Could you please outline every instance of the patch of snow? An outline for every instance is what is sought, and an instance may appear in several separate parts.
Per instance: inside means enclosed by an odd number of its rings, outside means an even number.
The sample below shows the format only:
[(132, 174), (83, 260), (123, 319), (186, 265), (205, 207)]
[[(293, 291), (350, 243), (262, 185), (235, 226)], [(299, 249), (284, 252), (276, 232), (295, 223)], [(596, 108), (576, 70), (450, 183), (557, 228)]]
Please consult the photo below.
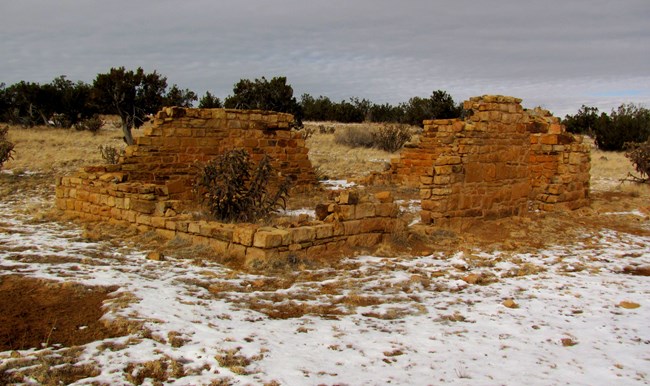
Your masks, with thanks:
[(640, 217), (644, 218), (648, 215), (638, 210), (632, 210), (634, 211), (624, 212), (607, 212), (602, 214), (607, 215), (631, 215)]
[(345, 189), (350, 188), (356, 186), (356, 183), (352, 182), (348, 182), (347, 180), (324, 180), (320, 182), (328, 189), (332, 190)]
[[(10, 205), (0, 202), (0, 275), (17, 274), (57, 280), (73, 280), (86, 285), (120, 286), (113, 299), (130, 292), (136, 300), (105, 315), (109, 319), (120, 317), (141, 322), (150, 333), (97, 341), (83, 346), (82, 363), (95, 363), (100, 373), (76, 383), (128, 384), (124, 371), (128, 364), (171, 358), (183, 364), (186, 375), (172, 381), (176, 385), (208, 384), (220, 378), (230, 378), (231, 384), (260, 384), (273, 381), (283, 384), (529, 384), (647, 384), (650, 374), (648, 349), (650, 340), (650, 282), (644, 277), (620, 274), (621, 268), (632, 263), (650, 266), (650, 237), (606, 230), (588, 235), (578, 243), (526, 253), (490, 252), (478, 251), (395, 258), (372, 256), (349, 257), (342, 262), (348, 269), (324, 269), (307, 271), (313, 279), (296, 281), (276, 289), (255, 286), (258, 281), (283, 279), (234, 271), (208, 260), (197, 267), (190, 259), (145, 260), (145, 252), (122, 248), (106, 242), (90, 242), (81, 238), (81, 230), (72, 224), (36, 223)], [(334, 306), (338, 314), (326, 317), (308, 313), (288, 319), (272, 319), (250, 306), (257, 303), (272, 308)], [(225, 352), (235, 352), (249, 359), (248, 375), (220, 365), (217, 356)], [(490, 285), (471, 285), (460, 279), (470, 273), (492, 274), (499, 279)], [(544, 268), (538, 272), (516, 276), (504, 274), (525, 265)], [(45, 257), (55, 255), (78, 259), (71, 263), (50, 263)], [(176, 346), (168, 342), (171, 333), (181, 337), (185, 343)], [(627, 309), (617, 306), (622, 301), (636, 302), (640, 308)], [(11, 352), (0, 353), (0, 361), (13, 361)], [(503, 300), (513, 298), (518, 308), (505, 307)], [(36, 358), (40, 349), (19, 353)], [(563, 339), (570, 339), (574, 346), (563, 345)], [(115, 349), (105, 349), (107, 343), (114, 343)]]
[(315, 210), (311, 209), (303, 208), (299, 209), (291, 210), (279, 210), (278, 213), (279, 214), (283, 216), (292, 216), (307, 215), (311, 218), (315, 218)]

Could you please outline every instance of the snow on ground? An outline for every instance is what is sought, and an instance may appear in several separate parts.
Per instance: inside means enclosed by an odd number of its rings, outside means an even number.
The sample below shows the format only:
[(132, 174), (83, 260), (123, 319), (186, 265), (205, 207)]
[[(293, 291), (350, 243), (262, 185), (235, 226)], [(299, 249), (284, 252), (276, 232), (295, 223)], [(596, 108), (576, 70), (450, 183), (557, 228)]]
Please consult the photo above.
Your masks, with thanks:
[[(280, 384), (421, 385), (431, 384), (514, 385), (570, 384), (575, 385), (649, 384), (650, 372), (650, 282), (647, 277), (622, 274), (623, 266), (650, 264), (650, 238), (608, 230), (586, 235), (576, 243), (528, 253), (471, 251), (405, 258), (351, 257), (343, 262), (346, 270), (322, 269), (309, 272), (296, 281), (237, 272), (214, 263), (196, 264), (191, 260), (146, 261), (145, 252), (84, 240), (80, 229), (71, 224), (34, 222), (28, 215), (16, 211), (17, 204), (0, 203), (0, 274), (17, 273), (34, 277), (74, 281), (90, 285), (120, 286), (113, 296), (115, 303), (131, 292), (132, 302), (111, 308), (107, 318), (123, 317), (142, 322), (144, 328), (130, 336), (86, 344), (80, 362), (94, 364), (102, 373), (77, 383), (125, 384), (138, 370), (134, 364), (160, 359), (173, 360), (184, 368), (174, 385), (200, 385), (223, 379), (234, 384), (261, 384), (274, 381)], [(290, 318), (271, 318), (275, 312), (300, 309), (314, 312)], [(0, 361), (14, 360), (9, 352), (0, 353)], [(639, 304), (638, 308), (620, 307), (622, 301)], [(38, 355), (38, 350), (20, 352), (22, 356)]]
[(356, 186), (356, 183), (347, 181), (348, 180), (337, 180), (327, 179), (329, 180), (325, 180), (321, 181), (322, 185), (327, 189), (334, 190), (350, 188)]

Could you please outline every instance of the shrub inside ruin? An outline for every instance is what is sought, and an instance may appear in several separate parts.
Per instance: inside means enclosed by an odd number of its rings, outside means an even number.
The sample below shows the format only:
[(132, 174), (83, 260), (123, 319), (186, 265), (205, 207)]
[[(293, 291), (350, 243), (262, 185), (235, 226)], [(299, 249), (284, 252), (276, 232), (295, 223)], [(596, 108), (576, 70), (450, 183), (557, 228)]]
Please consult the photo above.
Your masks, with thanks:
[(254, 222), (267, 216), (277, 209), (284, 208), (289, 187), (289, 179), (281, 180), (277, 177), (271, 164), (271, 159), (265, 154), (258, 164), (251, 161), (248, 152), (242, 149), (235, 149), (225, 153), (203, 167), (195, 184), (195, 190), (214, 218), (220, 221)]

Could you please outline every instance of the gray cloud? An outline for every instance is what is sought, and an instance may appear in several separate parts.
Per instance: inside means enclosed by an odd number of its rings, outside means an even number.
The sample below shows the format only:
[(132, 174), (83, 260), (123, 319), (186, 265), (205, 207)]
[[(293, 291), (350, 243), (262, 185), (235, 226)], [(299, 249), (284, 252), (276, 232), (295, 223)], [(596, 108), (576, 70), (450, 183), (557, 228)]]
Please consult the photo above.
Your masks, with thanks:
[(400, 2), (380, 0), (332, 1), (313, 2), (292, 0), (186, 1), (121, 0), (59, 1), (22, 0), (0, 4), (0, 80), (10, 84), (20, 80), (47, 82), (59, 75), (90, 82), (96, 74), (115, 66), (153, 68), (167, 76), (169, 81), (202, 93), (208, 90), (224, 97), (230, 93), (235, 82), (242, 78), (286, 76), (298, 94), (326, 95), (336, 100), (357, 96), (380, 102), (398, 103), (416, 95), (426, 96), (436, 89), (446, 89), (457, 99), (488, 93), (499, 93), (523, 97), (525, 106), (543, 105), (559, 115), (575, 111), (584, 103), (608, 110), (623, 102), (650, 103), (650, 47), (650, 4), (645, 0), (628, 0), (620, 2), (585, 0), (550, 0), (543, 2), (500, 0), (487, 2), (410, 0)]

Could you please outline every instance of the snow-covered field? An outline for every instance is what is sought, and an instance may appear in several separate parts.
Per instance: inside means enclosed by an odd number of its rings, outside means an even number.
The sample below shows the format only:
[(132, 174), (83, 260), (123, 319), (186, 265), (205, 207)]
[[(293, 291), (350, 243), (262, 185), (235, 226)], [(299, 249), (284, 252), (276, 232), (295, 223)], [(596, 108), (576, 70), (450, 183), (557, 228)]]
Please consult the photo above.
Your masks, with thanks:
[[(81, 380), (77, 384), (124, 384), (145, 374), (147, 366), (164, 363), (165, 383), (177, 385), (237, 384), (334, 385), (417, 385), (460, 384), (483, 385), (621, 385), (650, 383), (650, 287), (648, 277), (621, 273), (626, 266), (650, 265), (650, 237), (621, 233), (609, 229), (587, 234), (575, 243), (525, 253), (472, 251), (399, 258), (364, 256), (351, 257), (341, 264), (344, 269), (321, 269), (277, 277), (241, 273), (210, 262), (198, 264), (191, 259), (146, 260), (146, 252), (119, 247), (107, 242), (91, 242), (83, 238), (81, 229), (73, 225), (33, 221), (30, 215), (15, 210), (22, 205), (0, 203), (0, 275), (15, 273), (40, 278), (73, 281), (88, 285), (120, 286), (105, 318), (142, 322), (141, 328), (128, 336), (85, 344), (77, 364), (89, 364), (101, 371), (98, 376)], [(40, 354), (36, 349), (16, 353), (0, 352), (0, 362), (7, 364)]]

